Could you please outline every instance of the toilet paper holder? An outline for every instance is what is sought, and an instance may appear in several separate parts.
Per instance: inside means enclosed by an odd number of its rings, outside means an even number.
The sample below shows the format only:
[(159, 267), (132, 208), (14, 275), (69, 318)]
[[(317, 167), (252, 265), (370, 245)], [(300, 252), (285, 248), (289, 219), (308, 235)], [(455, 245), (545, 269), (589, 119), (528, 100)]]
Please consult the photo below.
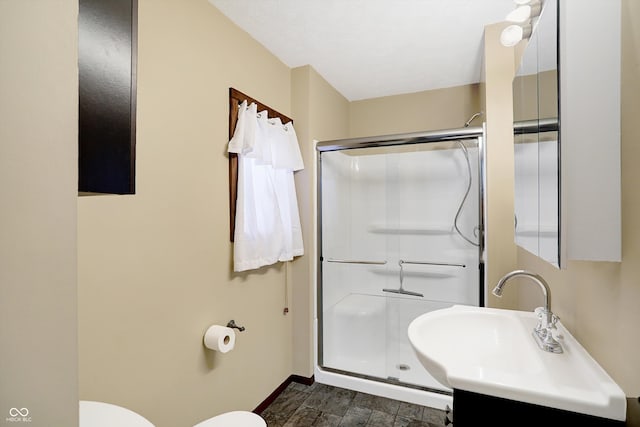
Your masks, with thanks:
[(236, 325), (235, 321), (232, 319), (227, 323), (227, 327), (232, 328), (234, 328), (241, 332), (245, 330), (245, 327)]

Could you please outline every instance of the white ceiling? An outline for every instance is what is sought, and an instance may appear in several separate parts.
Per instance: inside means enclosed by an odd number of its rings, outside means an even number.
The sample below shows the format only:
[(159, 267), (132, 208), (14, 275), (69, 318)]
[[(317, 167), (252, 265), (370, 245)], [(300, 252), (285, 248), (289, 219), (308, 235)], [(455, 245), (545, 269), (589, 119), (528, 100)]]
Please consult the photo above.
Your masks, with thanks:
[(247, 32), (289, 67), (310, 65), (350, 101), (480, 82), (482, 60), (482, 42), (484, 25), (501, 21), (514, 7), (513, 0), (209, 0), (219, 10)]

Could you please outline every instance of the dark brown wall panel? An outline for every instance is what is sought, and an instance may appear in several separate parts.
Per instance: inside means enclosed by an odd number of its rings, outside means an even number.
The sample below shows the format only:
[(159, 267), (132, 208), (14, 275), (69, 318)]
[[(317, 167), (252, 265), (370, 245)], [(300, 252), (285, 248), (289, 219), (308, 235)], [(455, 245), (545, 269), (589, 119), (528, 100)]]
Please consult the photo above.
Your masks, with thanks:
[(86, 192), (125, 194), (135, 194), (135, 150), (136, 58), (137, 2), (133, 0), (80, 0), (79, 6), (79, 191)]

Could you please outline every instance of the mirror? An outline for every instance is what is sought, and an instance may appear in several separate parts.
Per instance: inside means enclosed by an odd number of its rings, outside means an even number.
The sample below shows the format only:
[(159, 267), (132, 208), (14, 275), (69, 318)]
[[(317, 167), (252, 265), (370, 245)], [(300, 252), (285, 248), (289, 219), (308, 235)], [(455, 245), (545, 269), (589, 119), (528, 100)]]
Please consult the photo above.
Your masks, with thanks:
[(514, 197), (515, 211), (515, 236), (516, 244), (556, 266), (560, 266), (559, 210), (560, 166), (559, 157), (560, 147), (558, 127), (558, 36), (558, 7), (557, 0), (546, 0), (541, 15), (534, 24), (534, 29), (523, 54), (521, 62), (513, 82), (514, 106), (514, 115), (515, 193)]

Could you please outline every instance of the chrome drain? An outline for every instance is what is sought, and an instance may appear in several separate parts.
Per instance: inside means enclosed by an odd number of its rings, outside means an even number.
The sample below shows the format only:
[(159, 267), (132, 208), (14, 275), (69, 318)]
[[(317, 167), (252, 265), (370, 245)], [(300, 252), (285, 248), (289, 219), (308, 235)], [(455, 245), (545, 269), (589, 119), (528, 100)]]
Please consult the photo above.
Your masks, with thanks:
[(411, 369), (409, 365), (405, 364), (400, 364), (396, 365), (396, 368), (402, 371), (407, 371)]

